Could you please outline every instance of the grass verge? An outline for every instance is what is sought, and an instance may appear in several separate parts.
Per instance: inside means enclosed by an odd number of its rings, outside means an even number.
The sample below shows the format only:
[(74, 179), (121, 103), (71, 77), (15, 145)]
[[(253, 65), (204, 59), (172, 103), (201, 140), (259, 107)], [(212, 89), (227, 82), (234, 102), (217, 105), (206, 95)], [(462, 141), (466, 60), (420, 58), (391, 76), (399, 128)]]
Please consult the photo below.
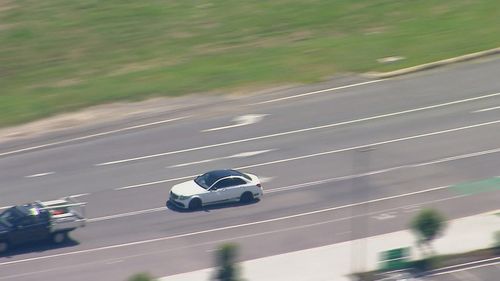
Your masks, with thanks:
[[(410, 1), (370, 0), (322, 0), (230, 1), (226, 0), (172, 1), (146, 1), (94, 0), (78, 1), (56, 0), (6, 0), (0, 2), (0, 126), (12, 125), (93, 105), (121, 100), (138, 100), (156, 96), (170, 96), (192, 93), (249, 90), (292, 82), (315, 82), (340, 72), (388, 71), (497, 47), (500, 42), (500, 2), (495, 0), (472, 1), (468, 0), (432, 0)], [(388, 64), (380, 64), (376, 59), (400, 55), (404, 59)]]

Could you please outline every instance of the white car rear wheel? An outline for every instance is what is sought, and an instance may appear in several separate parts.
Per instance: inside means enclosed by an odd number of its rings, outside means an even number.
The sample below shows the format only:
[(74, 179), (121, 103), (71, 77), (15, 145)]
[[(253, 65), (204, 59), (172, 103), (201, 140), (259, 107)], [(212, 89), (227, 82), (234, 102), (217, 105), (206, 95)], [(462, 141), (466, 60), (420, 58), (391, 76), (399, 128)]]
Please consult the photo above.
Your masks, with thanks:
[(252, 193), (247, 191), (248, 192), (244, 192), (241, 196), (240, 199), (240, 203), (244, 203), (244, 204), (252, 202), (254, 199), (253, 195)]

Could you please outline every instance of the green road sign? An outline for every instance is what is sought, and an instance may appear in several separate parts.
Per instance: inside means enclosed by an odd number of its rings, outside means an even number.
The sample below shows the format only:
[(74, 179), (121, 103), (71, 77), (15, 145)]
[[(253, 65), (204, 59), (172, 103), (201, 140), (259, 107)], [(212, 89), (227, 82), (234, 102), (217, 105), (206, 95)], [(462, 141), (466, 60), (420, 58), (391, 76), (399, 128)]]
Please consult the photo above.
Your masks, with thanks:
[(389, 271), (401, 269), (409, 267), (410, 248), (406, 247), (407, 248), (399, 248), (393, 249), (386, 251), (380, 252), (380, 269), (384, 271)]

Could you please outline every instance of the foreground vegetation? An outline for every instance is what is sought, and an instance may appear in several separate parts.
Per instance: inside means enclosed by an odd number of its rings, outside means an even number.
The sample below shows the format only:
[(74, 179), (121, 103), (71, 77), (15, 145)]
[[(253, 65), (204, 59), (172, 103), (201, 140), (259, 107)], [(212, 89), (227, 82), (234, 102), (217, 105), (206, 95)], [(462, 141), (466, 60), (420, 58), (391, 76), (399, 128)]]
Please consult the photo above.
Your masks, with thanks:
[[(445, 270), (455, 266), (465, 265), (474, 262), (480, 263), (489, 261), (500, 256), (500, 231), (496, 231), (493, 235), (493, 244), (490, 248), (480, 249), (462, 253), (437, 255), (431, 245), (432, 240), (441, 235), (446, 227), (446, 222), (444, 217), (438, 210), (432, 209), (423, 209), (411, 220), (410, 229), (416, 234), (418, 247), (423, 256), (416, 260), (411, 260), (407, 251), (396, 254), (394, 250), (382, 252), (379, 269), (373, 271), (354, 273), (353, 276), (360, 281), (372, 281), (381, 280), (385, 277), (406, 272), (412, 275), (424, 275), (441, 270)], [(392, 256), (389, 252), (393, 252)]]
[[(473, 262), (479, 262), (499, 257), (500, 255), (500, 247), (489, 248), (483, 249), (462, 253), (447, 255), (437, 255), (418, 260), (413, 261), (408, 264), (406, 271), (416, 275), (424, 275), (444, 269), (445, 270), (449, 267), (458, 266)], [(354, 274), (360, 281), (373, 281), (380, 280), (381, 277), (386, 275), (387, 272), (381, 271), (369, 271), (371, 272), (366, 272)]]
[[(120, 100), (136, 100), (156, 96), (173, 96), (187, 93), (245, 91), (292, 82), (315, 82), (340, 72), (386, 71), (496, 47), (500, 41), (500, 2), (495, 0), (432, 0), (410, 1), (372, 0), (323, 0), (229, 1), (225, 0), (173, 1), (144, 1), (94, 0), (78, 1), (56, 0), (7, 0), (0, 2), (0, 126), (16, 124), (66, 111), (72, 111), (83, 107)], [(405, 59), (389, 64), (378, 63), (376, 59), (398, 55)]]

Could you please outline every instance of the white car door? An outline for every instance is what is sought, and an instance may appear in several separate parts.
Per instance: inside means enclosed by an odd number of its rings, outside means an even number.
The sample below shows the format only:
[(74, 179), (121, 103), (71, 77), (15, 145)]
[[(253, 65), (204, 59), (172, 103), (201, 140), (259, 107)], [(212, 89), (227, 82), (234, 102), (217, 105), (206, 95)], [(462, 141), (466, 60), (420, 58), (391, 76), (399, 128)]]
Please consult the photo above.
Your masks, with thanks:
[(231, 185), (226, 188), (227, 196), (232, 200), (239, 200), (241, 196), (241, 194), (244, 192), (245, 186), (249, 184), (244, 180), (240, 178), (235, 177), (230, 179), (230, 184)]
[(239, 178), (224, 178), (214, 183), (212, 187), (210, 188), (209, 197), (210, 202), (206, 203), (214, 203), (225, 202), (233, 200), (239, 198), (242, 192), (242, 184), (246, 184), (246, 182)]
[(210, 188), (208, 193), (206, 194), (207, 200), (205, 200), (206, 202), (210, 204), (217, 203), (221, 203), (226, 201), (229, 199), (228, 192), (226, 192), (226, 187), (228, 184), (228, 179), (221, 179), (217, 181), (210, 187)]
[(214, 187), (209, 190), (208, 191), (207, 193), (203, 194), (202, 200), (204, 204), (212, 204), (221, 201), (221, 195), (219, 191)]

